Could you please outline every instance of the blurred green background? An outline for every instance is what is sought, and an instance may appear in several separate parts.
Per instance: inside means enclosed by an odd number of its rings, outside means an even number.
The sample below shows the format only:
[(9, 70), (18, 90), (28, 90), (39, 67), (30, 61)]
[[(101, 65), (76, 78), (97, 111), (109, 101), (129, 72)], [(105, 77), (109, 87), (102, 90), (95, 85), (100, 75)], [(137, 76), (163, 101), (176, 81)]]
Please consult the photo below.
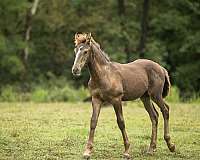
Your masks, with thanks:
[[(198, 99), (200, 91), (200, 2), (197, 0), (168, 0), (164, 1), (154, 0), (108, 0), (104, 1), (100, 0), (39, 0), (0, 0), (0, 101), (31, 101), (40, 102), (75, 101), (81, 101), (90, 95), (86, 88), (89, 75), (85, 68), (83, 74), (80, 78), (73, 78), (71, 71), (74, 58), (74, 45), (73, 41), (75, 32), (91, 32), (96, 41), (100, 43), (102, 48), (111, 58), (111, 60), (125, 63), (140, 58), (146, 58), (157, 62), (164, 66), (169, 72), (173, 87), (170, 101), (183, 100), (188, 101)], [(35, 13), (32, 12), (35, 8)]]

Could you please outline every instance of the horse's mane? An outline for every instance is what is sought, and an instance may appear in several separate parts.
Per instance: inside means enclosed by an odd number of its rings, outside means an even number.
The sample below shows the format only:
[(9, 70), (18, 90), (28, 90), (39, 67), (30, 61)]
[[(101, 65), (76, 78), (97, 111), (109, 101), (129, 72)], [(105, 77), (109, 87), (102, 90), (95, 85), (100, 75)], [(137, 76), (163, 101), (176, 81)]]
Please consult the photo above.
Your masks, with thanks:
[(101, 49), (100, 44), (95, 41), (93, 37), (91, 37), (91, 43), (93, 43), (101, 54), (107, 61), (110, 61), (110, 59), (108, 55)]

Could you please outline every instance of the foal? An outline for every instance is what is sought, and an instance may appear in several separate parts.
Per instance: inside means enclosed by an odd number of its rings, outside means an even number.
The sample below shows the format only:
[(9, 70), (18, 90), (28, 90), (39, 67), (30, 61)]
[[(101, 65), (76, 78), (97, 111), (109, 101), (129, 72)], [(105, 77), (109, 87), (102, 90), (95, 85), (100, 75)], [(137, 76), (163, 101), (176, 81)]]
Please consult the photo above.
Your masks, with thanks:
[(170, 88), (170, 83), (168, 74), (166, 70), (158, 64), (152, 61), (144, 59), (139, 59), (133, 62), (126, 64), (122, 64), (110, 61), (108, 57), (101, 49), (99, 44), (94, 41), (90, 34), (84, 34), (76, 34), (75, 37), (76, 42), (75, 55), (75, 59), (74, 64), (72, 68), (72, 72), (75, 76), (79, 76), (84, 65), (87, 64), (89, 71), (90, 75), (90, 79), (88, 84), (92, 97), (92, 103), (93, 111), (91, 119), (89, 137), (86, 146), (84, 154), (83, 154), (85, 158), (89, 158), (92, 152), (94, 135), (102, 103), (104, 102), (108, 102), (112, 104), (114, 108), (117, 118), (117, 122), (122, 134), (125, 148), (124, 154), (125, 158), (130, 158), (129, 153), (130, 144), (128, 138), (125, 128), (125, 126), (122, 109), (122, 101), (127, 101), (134, 100), (140, 98), (143, 103), (145, 108), (149, 115), (152, 123), (152, 130), (151, 141), (150, 145), (148, 149), (148, 153), (152, 154), (156, 149), (157, 134), (158, 114), (151, 100), (155, 102), (161, 110), (164, 120), (164, 138), (170, 151), (173, 152), (175, 151), (175, 145), (171, 143), (169, 131), (169, 106), (164, 102), (163, 98), (167, 96)]

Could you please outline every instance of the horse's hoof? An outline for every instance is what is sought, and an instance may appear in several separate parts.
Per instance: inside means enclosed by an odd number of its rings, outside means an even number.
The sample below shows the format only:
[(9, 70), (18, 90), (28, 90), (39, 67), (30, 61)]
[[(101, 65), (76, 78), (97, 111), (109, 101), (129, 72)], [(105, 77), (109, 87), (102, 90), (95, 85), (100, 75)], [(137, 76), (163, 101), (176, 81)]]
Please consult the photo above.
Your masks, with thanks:
[(89, 158), (90, 160), (91, 155), (86, 153), (84, 153), (83, 156), (83, 158), (88, 160)]
[(171, 152), (175, 152), (175, 147), (176, 149), (175, 144), (172, 143), (169, 147), (169, 149)]
[(131, 158), (129, 154), (128, 153), (124, 153), (124, 155), (123, 153), (124, 159), (128, 159), (129, 160)]
[(149, 147), (146, 152), (146, 154), (147, 154), (152, 156), (155, 151), (156, 153), (156, 147)]
[(86, 159), (90, 159), (91, 155), (91, 152), (89, 151), (85, 151), (83, 155), (83, 158)]

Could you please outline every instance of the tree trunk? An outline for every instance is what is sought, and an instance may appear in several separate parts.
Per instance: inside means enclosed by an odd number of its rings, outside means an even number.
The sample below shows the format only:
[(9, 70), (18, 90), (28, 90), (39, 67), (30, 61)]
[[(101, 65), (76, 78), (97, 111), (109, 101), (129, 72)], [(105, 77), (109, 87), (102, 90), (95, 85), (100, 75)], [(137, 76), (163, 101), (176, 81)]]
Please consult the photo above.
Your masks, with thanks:
[(141, 30), (140, 39), (137, 49), (138, 54), (139, 52), (139, 57), (142, 58), (144, 58), (145, 54), (146, 43), (147, 39), (148, 29), (148, 22), (149, 12), (150, 0), (144, 0), (143, 3), (142, 11), (141, 24)]
[[(126, 0), (118, 0), (118, 13), (120, 20), (121, 29), (122, 33), (126, 33), (127, 32), (126, 29), (125, 18), (126, 14), (125, 1)], [(126, 37), (126, 35), (124, 35), (123, 40), (125, 44), (124, 45), (124, 51), (126, 55), (126, 62), (130, 62), (131, 61), (130, 50), (129, 43)]]
[(125, 16), (125, 4), (124, 0), (118, 0), (118, 13), (120, 17), (120, 18)]
[(27, 62), (29, 53), (29, 45), (30, 37), (32, 26), (32, 19), (33, 17), (36, 13), (38, 7), (39, 1), (40, 0), (34, 0), (33, 3), (32, 8), (27, 10), (26, 18), (25, 23), (24, 42), (25, 40), (26, 45), (23, 51), (22, 58), (22, 60), (26, 71), (27, 66)]

